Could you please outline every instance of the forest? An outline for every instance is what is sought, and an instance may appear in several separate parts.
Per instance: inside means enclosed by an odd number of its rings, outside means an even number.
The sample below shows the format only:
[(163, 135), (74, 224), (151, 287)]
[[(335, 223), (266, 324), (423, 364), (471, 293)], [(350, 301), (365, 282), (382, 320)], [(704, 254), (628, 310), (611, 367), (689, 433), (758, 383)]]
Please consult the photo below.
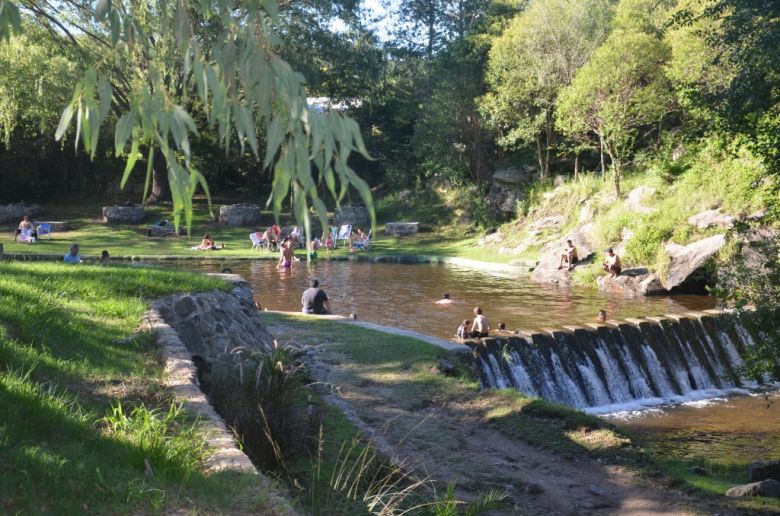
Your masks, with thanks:
[[(305, 95), (347, 107), (347, 112), (359, 125), (366, 152), (353, 154), (349, 166), (367, 182), (378, 198), (407, 189), (422, 191), (437, 178), (467, 189), (476, 221), (490, 224), (497, 215), (483, 205), (493, 171), (504, 166), (528, 166), (539, 183), (590, 172), (609, 177), (619, 195), (622, 177), (638, 163), (671, 155), (679, 146), (716, 161), (750, 157), (775, 175), (780, 160), (780, 58), (774, 50), (780, 41), (780, 6), (775, 2), (752, 0), (403, 0), (388, 2), (379, 12), (353, 0), (333, 1), (281, 2), (270, 40), (277, 55), (305, 78)], [(130, 54), (110, 49), (112, 34), (122, 22), (116, 8), (102, 21), (92, 20), (89, 2), (2, 2), (0, 19), (9, 43), (0, 46), (0, 166), (2, 199), (37, 201), (117, 193), (128, 155), (138, 159), (132, 182), (143, 183), (143, 170), (150, 160), (154, 183), (147, 201), (170, 198), (165, 165), (177, 160), (149, 152), (148, 138), (139, 138), (136, 150), (111, 146), (138, 91)], [(177, 18), (176, 2), (130, 2), (139, 24), (137, 31), (145, 30), (172, 99), (190, 115), (186, 122), (198, 136), (186, 144), (193, 166), (213, 194), (265, 199), (272, 187), (273, 169), (255, 150), (268, 147), (270, 125), (246, 116), (246, 127), (230, 131), (185, 84), (194, 80), (180, 75), (181, 53), (153, 35)], [(80, 103), (73, 86), (88, 81), (92, 69), (92, 90), (107, 87), (115, 99), (111, 107), (95, 106), (95, 114), (104, 109), (107, 123), (92, 125), (84, 150), (73, 146), (75, 126), (55, 138), (62, 110)], [(219, 21), (202, 20), (197, 37), (205, 46), (225, 35)], [(19, 17), (21, 30), (13, 30), (13, 13)]]

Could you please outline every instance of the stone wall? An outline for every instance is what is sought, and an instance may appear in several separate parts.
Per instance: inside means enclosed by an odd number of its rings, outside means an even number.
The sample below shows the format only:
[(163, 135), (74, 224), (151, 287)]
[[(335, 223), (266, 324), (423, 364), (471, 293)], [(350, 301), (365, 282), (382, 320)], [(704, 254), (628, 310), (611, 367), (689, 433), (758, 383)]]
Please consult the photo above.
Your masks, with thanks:
[(0, 205), (0, 223), (11, 222), (19, 222), (25, 215), (30, 217), (31, 219), (37, 216), (41, 211), (40, 205), (32, 204), (17, 203), (17, 204)]
[(145, 213), (144, 208), (138, 204), (134, 205), (126, 205), (106, 206), (102, 208), (102, 214), (104, 222), (109, 223), (132, 224), (139, 223), (144, 219)]
[(232, 205), (224, 205), (220, 207), (219, 216), (219, 223), (232, 227), (251, 226), (256, 226), (260, 224), (262, 216), (261, 206), (252, 204), (236, 204)]

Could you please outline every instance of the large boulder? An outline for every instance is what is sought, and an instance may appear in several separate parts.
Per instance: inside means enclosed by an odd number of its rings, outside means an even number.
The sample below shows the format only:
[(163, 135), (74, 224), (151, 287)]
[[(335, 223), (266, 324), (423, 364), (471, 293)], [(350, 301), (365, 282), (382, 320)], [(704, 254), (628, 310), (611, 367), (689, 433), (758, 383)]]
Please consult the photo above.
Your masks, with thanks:
[(32, 218), (36, 217), (41, 212), (41, 208), (37, 204), (15, 203), (5, 205), (0, 205), (0, 223), (11, 222), (19, 222), (25, 216)]
[(773, 480), (780, 481), (780, 461), (763, 461), (748, 465), (749, 479), (752, 482), (758, 482), (771, 479)]
[(728, 229), (732, 228), (737, 219), (729, 214), (722, 213), (720, 209), (714, 209), (701, 212), (688, 218), (688, 223), (700, 229), (705, 229), (713, 227)]
[(556, 229), (561, 227), (565, 223), (566, 219), (564, 215), (553, 215), (534, 221), (529, 225), (528, 230), (532, 235), (536, 234), (547, 229)]
[(261, 209), (259, 205), (251, 204), (235, 204), (231, 205), (224, 205), (220, 207), (219, 218), (220, 223), (231, 227), (252, 226), (259, 226), (262, 215)]
[(626, 296), (661, 295), (668, 294), (657, 275), (648, 271), (646, 268), (624, 269), (619, 276), (613, 278), (606, 274), (598, 278), (597, 283), (600, 290), (614, 294)]
[(630, 192), (625, 202), (626, 207), (633, 212), (646, 214), (654, 212), (654, 209), (643, 205), (643, 202), (653, 196), (656, 192), (655, 188), (644, 186), (639, 186)]
[(366, 229), (366, 228), (370, 227), (370, 217), (368, 209), (365, 205), (357, 204), (353, 205), (347, 204), (336, 209), (334, 213), (334, 223), (338, 226), (348, 224), (353, 226), (353, 229), (362, 228)]
[(530, 167), (511, 167), (508, 168), (496, 170), (493, 175), (491, 187), (486, 199), (488, 204), (501, 212), (515, 214), (517, 201), (524, 199), (526, 190), (533, 180), (535, 173), (534, 169)]
[(683, 284), (687, 281), (710, 259), (726, 245), (726, 234), (720, 234), (706, 238), (685, 246), (680, 245), (670, 242), (665, 245), (665, 250), (670, 259), (668, 270), (663, 284), (666, 289), (670, 290)]
[(558, 269), (561, 256), (566, 246), (566, 241), (571, 239), (578, 251), (579, 261), (578, 265), (590, 259), (594, 253), (591, 234), (594, 227), (592, 223), (576, 229), (563, 238), (550, 242), (541, 249), (541, 258), (530, 276), (533, 281), (544, 283), (554, 283), (562, 285), (570, 285), (572, 272), (565, 269)]
[(726, 491), (726, 496), (733, 497), (758, 496), (764, 496), (776, 498), (780, 498), (780, 482), (770, 479), (757, 482), (736, 486), (735, 486)]
[(103, 221), (107, 223), (116, 224), (135, 224), (141, 222), (145, 215), (144, 207), (139, 204), (126, 204), (124, 205), (106, 206), (102, 208)]

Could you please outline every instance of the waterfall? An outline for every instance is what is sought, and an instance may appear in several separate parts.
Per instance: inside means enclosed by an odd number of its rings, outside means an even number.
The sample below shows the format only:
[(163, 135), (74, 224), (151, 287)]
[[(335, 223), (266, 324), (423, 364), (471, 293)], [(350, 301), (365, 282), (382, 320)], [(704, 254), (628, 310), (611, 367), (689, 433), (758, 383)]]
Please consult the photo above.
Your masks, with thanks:
[(741, 354), (755, 342), (756, 337), (730, 315), (716, 310), (702, 312), (627, 320), (621, 323), (591, 324), (582, 327), (575, 326), (470, 342), (483, 388), (514, 388), (528, 395), (596, 412), (686, 399), (710, 397), (726, 390), (756, 385), (741, 380), (734, 375), (734, 368), (742, 363)]

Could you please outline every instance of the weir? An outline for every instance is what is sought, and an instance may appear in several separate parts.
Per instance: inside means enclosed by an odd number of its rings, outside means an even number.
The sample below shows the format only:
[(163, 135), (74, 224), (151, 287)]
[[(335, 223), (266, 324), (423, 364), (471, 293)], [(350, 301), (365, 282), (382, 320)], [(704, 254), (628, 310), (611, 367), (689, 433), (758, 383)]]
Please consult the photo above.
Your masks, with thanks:
[(529, 395), (583, 409), (612, 407), (640, 401), (650, 404), (695, 396), (712, 397), (720, 391), (757, 385), (738, 378), (734, 371), (742, 362), (741, 355), (756, 339), (733, 315), (714, 310), (680, 315), (671, 315), (597, 324), (523, 333), (502, 338), (490, 338), (466, 342), (472, 349), (483, 388), (514, 388)]

